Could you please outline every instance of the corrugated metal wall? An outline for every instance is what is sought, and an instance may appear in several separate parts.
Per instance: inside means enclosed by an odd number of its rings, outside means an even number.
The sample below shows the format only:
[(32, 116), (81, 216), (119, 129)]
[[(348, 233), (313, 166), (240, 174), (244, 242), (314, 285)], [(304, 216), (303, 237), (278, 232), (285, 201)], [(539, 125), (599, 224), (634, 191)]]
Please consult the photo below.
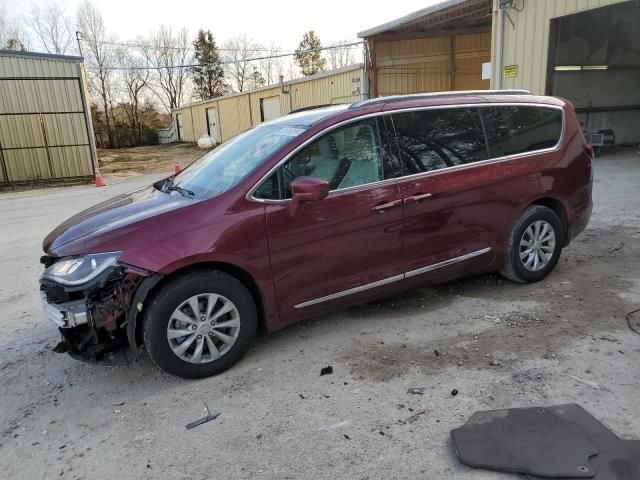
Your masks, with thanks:
[[(512, 78), (503, 78), (503, 88), (523, 88), (537, 94), (544, 94), (546, 79), (548, 55), (550, 20), (554, 18), (617, 3), (621, 3), (625, 0), (516, 0), (516, 7), (521, 10), (509, 9), (508, 13), (515, 26), (512, 26), (509, 20), (505, 18), (504, 33), (503, 65), (517, 65), (517, 76)], [(494, 26), (496, 21), (495, 5), (494, 7)], [(494, 37), (493, 44), (495, 49), (496, 41)]]
[(74, 177), (90, 177), (93, 173), (92, 155), (87, 113), (84, 107), (80, 59), (74, 58), (0, 51), (0, 183), (11, 183)]
[(487, 32), (452, 35), (446, 36), (393, 40), (376, 39), (374, 45), (379, 96), (453, 90), (489, 89), (489, 82), (481, 79), (482, 63), (490, 61), (491, 33)]
[(261, 112), (260, 99), (279, 95), (281, 115), (285, 115), (293, 110), (319, 105), (354, 102), (363, 99), (362, 86), (363, 68), (357, 65), (338, 70), (334, 73), (328, 72), (304, 79), (300, 79), (285, 83), (284, 89), (286, 93), (282, 93), (280, 86), (273, 86), (244, 93), (235, 94), (224, 97), (179, 108), (172, 112), (174, 124), (176, 113), (182, 113), (184, 126), (183, 141), (194, 142), (207, 133), (207, 109), (216, 107), (218, 116), (218, 126), (220, 131), (221, 141), (225, 141), (261, 122)]

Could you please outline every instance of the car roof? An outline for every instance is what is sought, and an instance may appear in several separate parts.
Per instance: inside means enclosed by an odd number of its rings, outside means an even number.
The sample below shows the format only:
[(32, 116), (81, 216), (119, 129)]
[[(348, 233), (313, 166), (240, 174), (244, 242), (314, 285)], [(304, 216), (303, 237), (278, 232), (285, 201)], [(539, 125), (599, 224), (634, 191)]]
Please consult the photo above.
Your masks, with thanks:
[(564, 102), (560, 99), (554, 97), (534, 95), (525, 90), (477, 90), (473, 91), (450, 91), (388, 96), (359, 101), (351, 104), (347, 104), (313, 107), (292, 113), (268, 122), (270, 124), (309, 127), (334, 117), (351, 117), (358, 116), (357, 112), (364, 111), (400, 110), (404, 108), (426, 106), (441, 106), (461, 104), (504, 103), (534, 103), (544, 105), (562, 106)]

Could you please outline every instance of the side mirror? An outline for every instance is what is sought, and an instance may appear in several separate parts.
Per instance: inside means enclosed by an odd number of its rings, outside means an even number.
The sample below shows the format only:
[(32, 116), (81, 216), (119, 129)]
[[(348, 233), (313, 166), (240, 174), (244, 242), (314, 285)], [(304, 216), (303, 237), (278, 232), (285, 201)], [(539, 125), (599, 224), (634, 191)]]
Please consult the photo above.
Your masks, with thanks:
[(324, 199), (329, 194), (329, 186), (328, 182), (317, 177), (301, 177), (296, 179), (291, 183), (292, 199), (294, 204), (299, 204), (317, 201)]
[(329, 186), (328, 182), (317, 177), (301, 177), (296, 179), (291, 183), (292, 201), (288, 209), (289, 214), (293, 217), (299, 216), (302, 213), (304, 204), (321, 200), (328, 196), (329, 190)]

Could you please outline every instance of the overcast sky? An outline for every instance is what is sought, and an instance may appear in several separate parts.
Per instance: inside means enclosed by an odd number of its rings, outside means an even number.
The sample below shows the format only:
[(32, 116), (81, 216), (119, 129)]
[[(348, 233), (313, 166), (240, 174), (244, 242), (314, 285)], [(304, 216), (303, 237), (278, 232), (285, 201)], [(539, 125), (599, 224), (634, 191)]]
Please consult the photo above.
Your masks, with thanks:
[[(246, 33), (259, 43), (268, 45), (273, 41), (284, 49), (294, 49), (305, 31), (315, 29), (324, 45), (341, 40), (355, 40), (358, 32), (402, 16), (438, 2), (434, 0), (411, 0), (389, 1), (361, 0), (318, 0), (312, 1), (290, 0), (204, 0), (96, 0), (95, 4), (99, 6), (108, 29), (122, 40), (134, 39), (137, 35), (145, 35), (162, 23), (175, 28), (187, 27), (192, 35), (200, 28), (211, 30), (220, 42), (240, 33)], [(29, 0), (3, 0), (10, 16), (26, 16), (33, 1)], [(58, 4), (73, 14), (79, 0), (57, 0)]]

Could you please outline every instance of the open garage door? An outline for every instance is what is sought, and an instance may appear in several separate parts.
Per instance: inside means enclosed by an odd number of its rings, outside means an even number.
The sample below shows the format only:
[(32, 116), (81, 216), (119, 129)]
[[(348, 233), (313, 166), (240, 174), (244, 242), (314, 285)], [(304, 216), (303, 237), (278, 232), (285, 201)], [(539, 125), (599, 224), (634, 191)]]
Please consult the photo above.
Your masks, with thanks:
[(547, 94), (564, 97), (573, 102), (584, 131), (598, 141), (619, 144), (640, 144), (640, 2), (628, 1), (555, 19), (551, 21), (549, 59), (546, 90)]
[(268, 121), (277, 118), (281, 116), (280, 109), (280, 101), (279, 96), (274, 96), (270, 97), (267, 97), (260, 99), (261, 105), (261, 109), (262, 121)]

